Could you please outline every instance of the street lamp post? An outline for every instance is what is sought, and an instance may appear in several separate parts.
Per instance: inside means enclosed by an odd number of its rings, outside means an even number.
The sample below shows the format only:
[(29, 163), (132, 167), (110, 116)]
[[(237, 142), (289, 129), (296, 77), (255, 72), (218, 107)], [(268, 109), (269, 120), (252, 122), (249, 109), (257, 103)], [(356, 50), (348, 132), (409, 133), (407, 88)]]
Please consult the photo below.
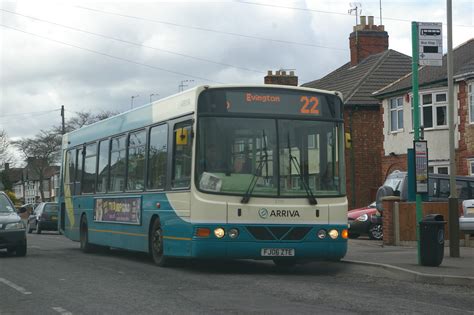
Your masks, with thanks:
[(182, 80), (179, 86), (178, 85), (178, 90), (181, 91), (182, 91), (185, 89), (183, 88), (188, 86), (188, 85), (184, 83), (190, 83), (195, 81), (193, 80)]
[(133, 104), (134, 98), (136, 98), (140, 96), (138, 95), (134, 95), (136, 96), (131, 96), (131, 109), (133, 109)]
[(159, 96), (159, 94), (157, 93), (154, 93), (150, 94), (150, 103), (152, 103), (152, 96)]

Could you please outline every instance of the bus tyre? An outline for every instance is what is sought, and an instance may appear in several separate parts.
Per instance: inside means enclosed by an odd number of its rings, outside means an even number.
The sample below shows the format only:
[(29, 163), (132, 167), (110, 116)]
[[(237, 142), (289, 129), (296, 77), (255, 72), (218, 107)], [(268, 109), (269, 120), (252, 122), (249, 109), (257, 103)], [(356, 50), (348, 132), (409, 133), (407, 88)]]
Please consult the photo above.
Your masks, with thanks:
[(170, 258), (163, 255), (164, 245), (163, 237), (163, 233), (161, 227), (160, 222), (157, 218), (153, 223), (152, 228), (150, 234), (150, 254), (155, 264), (161, 267), (169, 266)]
[(81, 250), (85, 253), (89, 253), (93, 252), (93, 245), (89, 243), (88, 238), (88, 228), (87, 219), (85, 215), (81, 217), (80, 230), (80, 246)]

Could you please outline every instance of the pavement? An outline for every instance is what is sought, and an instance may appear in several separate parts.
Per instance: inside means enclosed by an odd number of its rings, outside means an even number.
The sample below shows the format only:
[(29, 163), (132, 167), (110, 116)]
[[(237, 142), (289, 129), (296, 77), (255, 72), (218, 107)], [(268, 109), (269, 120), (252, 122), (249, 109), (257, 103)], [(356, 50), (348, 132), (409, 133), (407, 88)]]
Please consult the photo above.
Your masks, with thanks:
[(373, 268), (375, 272), (383, 276), (400, 280), (406, 280), (415, 282), (452, 285), (459, 285), (474, 286), (474, 247), (460, 247), (460, 257), (450, 257), (450, 247), (444, 247), (444, 256), (441, 264), (437, 267), (423, 266), (418, 263), (418, 253), (416, 243), (414, 243), (410, 246), (391, 246), (383, 245), (383, 241), (377, 241), (366, 239), (351, 239), (349, 242), (348, 251), (343, 261), (350, 267), (354, 268), (354, 270), (361, 269)]

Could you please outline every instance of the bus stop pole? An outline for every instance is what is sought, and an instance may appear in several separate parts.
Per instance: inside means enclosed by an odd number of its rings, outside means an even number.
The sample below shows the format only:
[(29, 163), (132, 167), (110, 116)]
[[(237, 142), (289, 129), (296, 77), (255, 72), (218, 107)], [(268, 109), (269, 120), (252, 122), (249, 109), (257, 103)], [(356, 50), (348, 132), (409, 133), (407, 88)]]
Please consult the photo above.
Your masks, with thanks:
[(447, 61), (448, 83), (448, 114), (449, 136), (450, 180), (450, 187), (449, 206), (448, 210), (449, 214), (448, 218), (450, 257), (460, 257), (459, 238), (459, 227), (458, 200), (455, 175), (456, 175), (455, 139), (454, 120), (454, 109), (455, 103), (454, 99), (453, 68), (452, 36), (452, 0), (447, 0), (447, 38), (448, 44)]
[[(419, 53), (418, 32), (418, 23), (413, 21), (412, 22), (412, 78), (413, 106), (413, 118), (414, 140), (417, 141), (419, 140), (419, 130), (420, 124), (419, 115), (419, 106), (418, 83), (418, 57)], [(417, 243), (418, 263), (421, 264), (420, 249), (420, 227), (419, 225), (422, 219), (422, 196), (417, 191), (416, 196), (416, 227)]]

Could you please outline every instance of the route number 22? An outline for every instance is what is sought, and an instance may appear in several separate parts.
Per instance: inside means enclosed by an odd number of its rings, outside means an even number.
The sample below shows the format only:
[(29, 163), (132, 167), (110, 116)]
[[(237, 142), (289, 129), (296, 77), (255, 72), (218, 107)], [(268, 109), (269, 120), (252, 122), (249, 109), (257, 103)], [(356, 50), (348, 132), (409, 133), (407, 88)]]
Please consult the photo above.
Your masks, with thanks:
[(303, 96), (300, 98), (300, 102), (303, 104), (299, 111), (304, 114), (314, 114), (318, 115), (320, 114), (320, 110), (318, 109), (319, 105), (319, 100), (316, 96), (311, 97)]

